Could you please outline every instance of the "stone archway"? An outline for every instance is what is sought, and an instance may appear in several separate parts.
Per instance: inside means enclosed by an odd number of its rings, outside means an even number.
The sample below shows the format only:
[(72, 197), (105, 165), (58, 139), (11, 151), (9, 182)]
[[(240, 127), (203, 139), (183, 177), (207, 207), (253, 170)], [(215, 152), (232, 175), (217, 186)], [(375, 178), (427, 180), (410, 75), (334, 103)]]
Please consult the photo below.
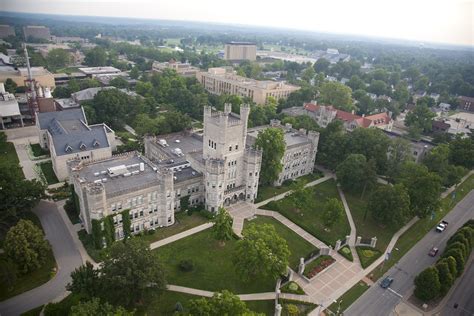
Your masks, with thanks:
[(237, 194), (234, 194), (232, 198), (232, 203), (234, 203), (238, 201), (238, 197)]
[(245, 194), (244, 193), (240, 193), (238, 199), (241, 201), (245, 200)]
[(229, 206), (231, 203), (231, 199), (230, 198), (226, 198), (224, 202), (224, 205)]

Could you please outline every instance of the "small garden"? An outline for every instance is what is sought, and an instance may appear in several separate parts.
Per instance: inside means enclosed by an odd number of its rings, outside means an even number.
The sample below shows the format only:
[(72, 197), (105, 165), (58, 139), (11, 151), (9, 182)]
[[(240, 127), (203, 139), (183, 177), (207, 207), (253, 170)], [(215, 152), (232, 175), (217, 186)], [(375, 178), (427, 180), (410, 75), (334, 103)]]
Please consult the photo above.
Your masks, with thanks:
[(38, 157), (47, 156), (49, 155), (49, 151), (44, 149), (39, 145), (41, 144), (30, 144), (31, 151), (34, 157)]
[(48, 195), (55, 201), (57, 201), (67, 199), (70, 197), (71, 193), (71, 191), (69, 186), (66, 182), (63, 186), (55, 188), (49, 189), (47, 189)]
[(46, 162), (44, 162), (37, 164), (41, 171), (44, 176), (45, 180), (48, 185), (54, 184), (59, 182), (59, 181), (56, 176), (53, 169), (52, 162), (50, 161)]
[(300, 316), (307, 315), (317, 307), (317, 305), (311, 303), (293, 300), (285, 299), (279, 299), (279, 303), (282, 307), (282, 316)]
[(367, 246), (357, 246), (356, 249), (358, 255), (361, 263), (362, 268), (366, 268), (369, 266), (379, 258), (382, 254), (382, 252), (375, 248), (374, 248)]
[(345, 245), (345, 246), (339, 249), (338, 252), (340, 254), (345, 258), (350, 261), (353, 262), (353, 255), (349, 246)]
[(278, 235), (286, 240), (291, 253), (290, 255), (289, 262), (290, 266), (293, 270), (297, 270), (301, 257), (305, 258), (306, 260), (315, 255), (319, 253), (319, 249), (311, 244), (307, 241), (298, 235), (290, 229), (272, 217), (260, 216), (252, 220), (246, 222), (244, 229), (249, 225), (246, 224), (253, 223), (258, 225), (269, 224), (274, 226), (276, 231)]
[(302, 288), (295, 282), (294, 281), (290, 281), (280, 288), (281, 292), (284, 293), (288, 293), (295, 294), (304, 295), (306, 294)]
[(303, 197), (304, 203), (300, 203), (301, 198), (295, 198), (294, 193), (287, 197), (278, 201), (273, 201), (261, 207), (263, 209), (273, 210), (278, 212), (302, 228), (306, 231), (325, 243), (334, 246), (337, 240), (343, 240), (346, 236), (350, 234), (350, 226), (344, 211), (337, 222), (332, 223), (333, 225), (329, 228), (325, 223), (325, 211), (326, 203), (330, 200), (336, 200), (340, 202), (340, 198), (334, 178), (322, 183), (312, 187), (306, 188), (299, 194)]
[(304, 270), (303, 275), (309, 279), (311, 279), (335, 262), (335, 259), (328, 255), (322, 255), (317, 258), (306, 265)]

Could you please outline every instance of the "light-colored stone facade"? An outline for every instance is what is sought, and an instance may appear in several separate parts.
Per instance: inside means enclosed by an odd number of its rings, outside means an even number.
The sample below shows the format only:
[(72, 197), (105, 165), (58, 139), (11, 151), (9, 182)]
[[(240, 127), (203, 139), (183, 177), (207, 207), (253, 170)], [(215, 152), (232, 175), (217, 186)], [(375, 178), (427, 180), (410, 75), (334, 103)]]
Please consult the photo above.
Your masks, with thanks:
[(255, 61), (256, 59), (256, 53), (257, 49), (255, 43), (245, 42), (230, 42), (225, 44), (224, 51), (224, 59), (232, 61), (240, 61), (244, 60)]
[(269, 97), (273, 97), (277, 100), (282, 98), (286, 98), (291, 93), (300, 89), (300, 87), (280, 82), (268, 81), (270, 80), (260, 81), (236, 75), (234, 70), (222, 67), (217, 68), (211, 68), (206, 72), (201, 72), (197, 73), (196, 78), (204, 87), (210, 93), (219, 95), (224, 94), (238, 95), (238, 96), (251, 98), (256, 104), (266, 104)]
[(248, 135), (247, 140), (249, 144), (254, 144), (259, 132), (269, 127), (280, 128), (284, 131), (285, 149), (282, 159), (283, 168), (274, 184), (276, 187), (288, 180), (293, 180), (313, 172), (319, 139), (319, 133), (314, 131), (307, 131), (303, 129), (297, 130), (293, 129), (291, 124), (281, 125), (280, 121), (276, 120), (272, 120), (270, 126), (262, 126), (250, 129)]
[(152, 71), (160, 73), (167, 69), (171, 69), (175, 70), (178, 75), (185, 77), (195, 77), (196, 75), (200, 70), (198, 67), (195, 67), (188, 63), (183, 63), (172, 60), (173, 61), (165, 62), (160, 62), (154, 61), (152, 65)]

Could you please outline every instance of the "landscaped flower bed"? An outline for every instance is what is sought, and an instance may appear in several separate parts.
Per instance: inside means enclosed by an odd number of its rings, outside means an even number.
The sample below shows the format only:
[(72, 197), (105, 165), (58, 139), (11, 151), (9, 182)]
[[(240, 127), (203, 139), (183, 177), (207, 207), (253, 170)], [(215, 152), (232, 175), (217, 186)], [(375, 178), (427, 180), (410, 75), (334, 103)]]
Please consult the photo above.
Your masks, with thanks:
[(382, 255), (382, 252), (375, 248), (373, 248), (366, 246), (357, 246), (356, 249), (358, 255), (361, 263), (361, 265), (364, 269), (369, 266), (378, 258)]
[(304, 295), (305, 293), (303, 289), (295, 282), (293, 281), (291, 281), (281, 287), (281, 292), (284, 293), (288, 293)]
[(315, 276), (335, 262), (335, 259), (328, 255), (322, 255), (316, 259), (306, 265), (303, 275), (309, 279), (313, 278)]
[(338, 250), (339, 255), (340, 254), (348, 260), (352, 262), (353, 262), (353, 256), (351, 251), (349, 247), (347, 245)]

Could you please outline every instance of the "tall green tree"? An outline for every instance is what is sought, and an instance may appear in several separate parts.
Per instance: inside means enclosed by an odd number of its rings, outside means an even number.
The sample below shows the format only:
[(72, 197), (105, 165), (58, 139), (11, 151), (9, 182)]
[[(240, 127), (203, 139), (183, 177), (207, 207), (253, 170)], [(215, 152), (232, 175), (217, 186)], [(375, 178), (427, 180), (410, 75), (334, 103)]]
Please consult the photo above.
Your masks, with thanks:
[(441, 287), (440, 288), (440, 295), (444, 295), (448, 292), (452, 285), (454, 281), (454, 276), (451, 274), (448, 263), (440, 261), (435, 266), (438, 271), (438, 274), (440, 282)]
[(49, 51), (47, 56), (46, 59), (47, 66), (49, 70), (55, 71), (60, 68), (62, 68), (70, 64), (72, 60), (72, 57), (70, 53), (63, 49), (57, 48), (50, 51)]
[(320, 90), (320, 101), (325, 104), (332, 105), (339, 109), (347, 111), (351, 111), (354, 107), (352, 97), (352, 90), (347, 86), (338, 82), (326, 82), (321, 85)]
[(126, 306), (131, 306), (137, 303), (148, 302), (166, 288), (166, 283), (164, 270), (156, 253), (151, 251), (147, 243), (137, 238), (133, 238), (123, 242), (113, 243), (109, 250), (108, 257), (104, 260), (101, 271), (101, 276), (102, 294), (109, 303)]
[(215, 293), (211, 299), (203, 298), (191, 300), (189, 303), (189, 311), (190, 315), (201, 316), (219, 316), (223, 315), (248, 316), (261, 316), (264, 314), (258, 314), (251, 311), (246, 306), (245, 302), (241, 301), (239, 297), (230, 292), (224, 289), (223, 291)]
[(387, 158), (387, 170), (386, 174), (391, 182), (394, 182), (395, 178), (400, 174), (402, 167), (405, 162), (413, 160), (411, 152), (411, 147), (409, 141), (405, 139), (398, 137), (390, 141), (390, 143)]
[(15, 93), (16, 91), (17, 86), (16, 82), (14, 82), (11, 78), (7, 78), (5, 81), (4, 86), (6, 91), (10, 93)]
[(423, 218), (438, 210), (439, 204), (439, 200), (441, 189), (441, 178), (437, 175), (429, 171), (426, 166), (410, 161), (404, 164), (400, 173), (396, 181), (397, 183), (401, 183), (406, 187), (410, 197), (410, 205), (415, 215)]
[(465, 262), (465, 257), (464, 257), (462, 249), (458, 248), (448, 248), (444, 250), (446, 251), (442, 254), (442, 258), (448, 258), (448, 260), (451, 256), (455, 261), (456, 265), (456, 272), (457, 272), (456, 276), (460, 276), (464, 270)]
[(369, 200), (367, 207), (372, 216), (378, 223), (392, 227), (398, 228), (408, 221), (411, 215), (410, 208), (410, 198), (404, 186), (400, 184), (393, 186), (388, 185), (380, 186), (373, 192)]
[(286, 272), (290, 253), (286, 240), (278, 235), (273, 225), (264, 224), (260, 225), (251, 224), (243, 232), (243, 239), (239, 240), (237, 243), (234, 259), (234, 264), (238, 274), (245, 280), (249, 280), (255, 276), (267, 276), (275, 279)]
[(41, 267), (44, 263), (51, 249), (49, 242), (45, 239), (41, 229), (36, 226), (31, 221), (22, 219), (14, 226), (10, 228), (6, 236), (4, 246), (6, 255), (18, 266), (19, 272), (25, 274)]
[(86, 53), (84, 62), (89, 66), (93, 67), (102, 66), (106, 66), (107, 60), (107, 53), (105, 49), (99, 46), (96, 46), (90, 50)]
[(218, 211), (216, 215), (213, 219), (214, 226), (212, 228), (213, 233), (215, 238), (225, 244), (225, 241), (233, 239), (233, 234), (232, 225), (233, 221), (232, 218), (225, 208), (219, 207)]
[(367, 161), (364, 155), (358, 154), (350, 154), (342, 163), (338, 165), (336, 172), (337, 178), (343, 190), (350, 192), (357, 192), (361, 193), (375, 186), (376, 182), (376, 178), (375, 167)]
[(424, 302), (428, 301), (437, 297), (440, 295), (441, 288), (441, 284), (439, 278), (437, 269), (434, 267), (428, 267), (417, 276), (414, 281), (415, 283), (415, 288), (414, 293), (416, 297)]
[(259, 148), (263, 151), (262, 156), (262, 161), (260, 175), (260, 182), (263, 184), (273, 184), (278, 178), (278, 176), (282, 170), (283, 166), (282, 162), (282, 158), (285, 151), (285, 143), (283, 130), (278, 128), (267, 128), (259, 133), (255, 142), (255, 147)]
[(459, 135), (457, 135), (455, 139), (449, 143), (450, 154), (449, 155), (449, 159), (452, 164), (462, 166), (468, 169), (474, 168), (474, 138), (470, 137), (471, 138), (464, 138)]
[(331, 64), (330, 63), (327, 59), (323, 58), (319, 58), (314, 64), (313, 66), (316, 73), (325, 72), (328, 70)]
[(408, 127), (412, 127), (420, 129), (426, 133), (431, 132), (433, 119), (436, 117), (436, 114), (429, 109), (427, 105), (422, 104), (420, 105), (416, 105), (413, 111), (409, 112), (406, 116), (405, 123)]
[(331, 227), (335, 224), (338, 223), (343, 216), (344, 214), (344, 208), (342, 203), (336, 198), (330, 198), (325, 204), (323, 210), (324, 208), (323, 218), (324, 224), (329, 227)]
[(131, 316), (136, 315), (134, 311), (130, 312), (122, 307), (115, 307), (106, 302), (101, 302), (99, 298), (94, 298), (89, 301), (81, 302), (78, 304), (72, 306), (69, 315), (72, 316)]
[(100, 284), (99, 271), (95, 269), (93, 265), (88, 261), (83, 265), (76, 269), (71, 273), (71, 277), (72, 281), (65, 288), (73, 293), (90, 298), (98, 296), (100, 293)]
[(335, 120), (327, 125), (327, 127), (320, 132), (320, 135), (318, 147), (318, 153), (316, 157), (317, 161), (323, 165), (333, 170), (346, 158), (347, 149), (348, 145), (349, 137), (346, 133), (342, 122), (338, 120)]
[(356, 128), (350, 135), (346, 150), (353, 154), (363, 154), (368, 161), (373, 160), (376, 164), (376, 171), (380, 174), (384, 174), (387, 167), (387, 154), (390, 144), (390, 138), (379, 129), (365, 128)]
[(449, 162), (450, 149), (447, 144), (439, 144), (428, 153), (423, 160), (423, 164), (428, 167), (429, 171), (437, 173), (441, 177), (443, 186), (449, 187), (459, 182), (465, 173), (464, 167), (451, 165)]

